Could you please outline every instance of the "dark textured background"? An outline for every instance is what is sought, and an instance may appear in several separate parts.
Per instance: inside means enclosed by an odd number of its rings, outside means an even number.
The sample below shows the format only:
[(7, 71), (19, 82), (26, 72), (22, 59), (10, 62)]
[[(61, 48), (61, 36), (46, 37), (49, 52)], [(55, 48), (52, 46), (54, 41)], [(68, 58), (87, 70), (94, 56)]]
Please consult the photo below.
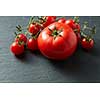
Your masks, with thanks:
[(14, 38), (13, 32), (15, 31), (15, 26), (19, 24), (26, 26), (28, 21), (28, 17), (15, 17), (7, 16), (5, 17), (1, 16), (0, 19), (0, 82), (54, 82), (52, 83), (57, 82), (100, 82), (100, 17), (80, 17), (81, 23), (87, 20), (92, 26), (92, 24), (96, 24), (97, 28), (97, 33), (95, 36), (95, 46), (91, 52), (87, 52), (83, 51), (80, 47), (74, 55), (68, 59), (64, 61), (56, 62), (58, 61), (53, 61), (49, 60), (44, 57), (38, 52), (32, 53), (28, 51), (26, 51), (24, 56), (20, 58), (16, 58), (9, 50), (9, 47), (12, 42)]

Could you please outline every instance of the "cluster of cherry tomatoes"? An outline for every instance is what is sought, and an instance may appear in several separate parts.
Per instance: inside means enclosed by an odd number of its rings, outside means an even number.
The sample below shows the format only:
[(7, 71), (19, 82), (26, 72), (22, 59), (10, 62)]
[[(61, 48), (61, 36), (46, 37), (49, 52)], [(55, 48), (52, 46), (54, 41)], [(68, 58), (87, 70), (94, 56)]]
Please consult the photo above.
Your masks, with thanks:
[[(93, 48), (94, 44), (93, 34), (97, 33), (96, 32), (95, 26), (91, 28), (89, 27), (88, 23), (85, 22), (83, 26), (83, 28), (81, 28), (80, 21), (79, 22), (79, 17), (74, 17), (74, 19), (67, 19), (64, 17), (58, 18), (60, 17), (52, 16), (42, 16), (36, 17), (35, 15), (35, 18), (33, 17), (30, 18), (26, 32), (23, 33), (22, 31), (23, 31), (22, 27), (20, 25), (16, 26), (17, 30), (17, 32), (15, 32), (16, 37), (15, 38), (13, 43), (11, 44), (10, 49), (14, 55), (19, 55), (23, 54), (26, 48), (32, 51), (39, 50), (43, 53), (42, 54), (49, 58), (53, 59), (57, 59), (59, 58), (63, 59), (67, 57), (66, 56), (69, 56), (68, 54), (70, 54), (71, 55), (75, 50), (78, 42), (82, 47), (83, 48), (87, 50), (91, 50), (89, 49)], [(65, 39), (69, 42), (69, 44), (68, 43), (67, 44), (65, 49), (65, 46), (65, 44), (64, 46), (59, 44), (61, 43), (62, 45), (62, 43), (64, 44), (65, 41), (64, 39)], [(56, 42), (51, 45), (52, 38), (51, 38), (52, 36), (54, 40), (55, 39)], [(90, 33), (89, 34), (85, 34), (85, 30), (89, 30)], [(70, 35), (65, 35), (65, 33), (70, 33)], [(64, 38), (63, 41), (60, 37), (62, 37)], [(67, 45), (70, 45), (68, 44), (73, 45), (72, 46), (72, 47)], [(63, 48), (62, 53), (61, 50), (60, 52), (61, 48)], [(67, 49), (66, 49), (67, 48), (72, 48), (67, 50)], [(75, 33), (75, 36), (72, 34)], [(64, 53), (64, 49), (66, 50)], [(59, 54), (57, 53), (59, 50)], [(49, 38), (48, 36), (49, 33)], [(71, 42), (68, 41), (73, 41)], [(29, 39), (28, 37), (29, 35)], [(67, 55), (65, 56), (63, 55)], [(45, 34), (46, 33), (48, 34)], [(76, 40), (75, 39), (76, 37)]]
[[(34, 17), (31, 17), (27, 28), (27, 32), (25, 35), (25, 31), (23, 34), (22, 29), (22, 27), (20, 25), (16, 26), (17, 30), (17, 32), (15, 32), (16, 37), (15, 38), (13, 43), (11, 44), (10, 49), (11, 50), (13, 54), (18, 55), (19, 55), (23, 54), (26, 46), (27, 46), (28, 49), (32, 51), (38, 50), (37, 39), (38, 36), (40, 31), (44, 29), (42, 28), (44, 28), (54, 22), (55, 22), (56, 17), (54, 16), (46, 16), (48, 17), (45, 16), (43, 17), (38, 17), (38, 21), (34, 21)], [(29, 33), (31, 37), (28, 39), (27, 37), (27, 33)]]

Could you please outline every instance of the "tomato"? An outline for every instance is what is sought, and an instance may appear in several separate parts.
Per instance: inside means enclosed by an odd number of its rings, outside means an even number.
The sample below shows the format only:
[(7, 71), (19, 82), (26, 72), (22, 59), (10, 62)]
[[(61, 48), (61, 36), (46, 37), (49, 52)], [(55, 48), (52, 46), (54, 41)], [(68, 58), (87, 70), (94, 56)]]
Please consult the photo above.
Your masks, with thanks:
[(16, 55), (20, 55), (24, 53), (24, 44), (20, 44), (17, 42), (13, 42), (10, 47), (11, 52)]
[(74, 31), (79, 33), (80, 31), (80, 24), (76, 23), (73, 19), (68, 19), (70, 20), (66, 20), (65, 23), (65, 24), (70, 26)]
[(61, 18), (57, 21), (60, 23), (65, 23), (66, 21), (66, 19), (65, 18)]
[(27, 45), (28, 49), (33, 51), (38, 49), (37, 40), (38, 39), (30, 38), (27, 43)]
[(43, 23), (42, 23), (44, 28), (56, 21), (56, 16), (46, 16), (42, 18), (44, 19)]
[(51, 16), (55, 19), (58, 17), (55, 16)]
[(16, 42), (20, 42), (18, 41), (26, 43), (27, 41), (27, 37), (22, 33), (20, 34), (18, 34), (15, 39)]
[(74, 30), (75, 33), (80, 33), (81, 28), (80, 25), (81, 24), (75, 23)]
[(38, 33), (40, 31), (41, 27), (39, 24), (33, 23), (29, 25), (28, 31), (32, 34), (33, 34), (33, 35)]
[(80, 31), (81, 29), (80, 28), (80, 24), (75, 22), (73, 19), (68, 19), (70, 20), (66, 20), (65, 23), (65, 24), (70, 26), (76, 34), (78, 42), (80, 43), (81, 39)]
[(73, 19), (70, 19), (66, 20), (65, 24), (68, 25), (73, 29), (75, 29), (75, 23)]
[(62, 60), (67, 58), (72, 55), (75, 51), (77, 46), (77, 38), (75, 34), (71, 28), (69, 26), (62, 23), (60, 23), (56, 22), (52, 24), (47, 27), (43, 30), (41, 32), (39, 35), (38, 40), (38, 47), (43, 55), (47, 57), (48, 58), (56, 60)]
[(87, 49), (85, 50), (89, 50), (93, 48), (94, 44), (94, 40), (92, 39), (87, 40), (86, 38), (83, 38), (81, 42), (82, 48)]
[(81, 34), (80, 33), (76, 33), (78, 43), (82, 42), (81, 41)]

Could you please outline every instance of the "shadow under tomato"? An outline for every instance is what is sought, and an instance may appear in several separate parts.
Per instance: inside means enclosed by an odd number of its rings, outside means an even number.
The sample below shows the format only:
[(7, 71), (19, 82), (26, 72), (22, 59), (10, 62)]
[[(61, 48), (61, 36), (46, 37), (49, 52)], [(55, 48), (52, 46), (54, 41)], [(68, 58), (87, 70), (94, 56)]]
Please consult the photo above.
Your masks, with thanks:
[(37, 61), (40, 59), (43, 59), (43, 57), (41, 53), (37, 50), (38, 51), (34, 51), (26, 50), (22, 55), (16, 56), (15, 56), (17, 59), (18, 60), (21, 62), (23, 62), (30, 65), (34, 65), (36, 62)]
[[(81, 49), (78, 49), (73, 56), (72, 56), (67, 59), (62, 61), (58, 61), (50, 60), (49, 61), (55, 69), (59, 71), (64, 77), (72, 77), (72, 80), (75, 80), (71, 82), (79, 82), (79, 83), (82, 82), (86, 83), (87, 82), (100, 82), (100, 77), (98, 76), (99, 74), (99, 70), (98, 70), (100, 65), (99, 61), (96, 61), (93, 56), (94, 53), (94, 56), (96, 52), (93, 49), (91, 52), (87, 52)], [(66, 81), (68, 82), (68, 80)], [(99, 57), (100, 59), (100, 56)], [(70, 82), (72, 81), (69, 81)]]
[(23, 54), (19, 55), (15, 55), (16, 58), (21, 60), (22, 59), (26, 57), (26, 53), (24, 52)]
[(51, 64), (56, 68), (65, 72), (69, 70), (70, 71), (75, 71), (79, 70), (80, 66), (79, 64), (78, 66), (78, 60), (77, 62), (78, 57), (77, 59), (75, 55), (72, 56), (64, 60), (59, 61), (58, 59), (58, 61), (52, 60), (50, 60), (48, 59)]
[(37, 50), (33, 51), (29, 50), (30, 53), (34, 55), (40, 55), (41, 54), (39, 50)]

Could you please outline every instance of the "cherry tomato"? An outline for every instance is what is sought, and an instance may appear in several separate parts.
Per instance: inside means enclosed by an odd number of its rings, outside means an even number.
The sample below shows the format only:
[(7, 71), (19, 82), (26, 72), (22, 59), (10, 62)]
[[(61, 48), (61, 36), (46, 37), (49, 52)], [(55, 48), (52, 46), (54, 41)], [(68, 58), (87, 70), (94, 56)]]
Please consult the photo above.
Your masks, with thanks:
[(70, 20), (66, 20), (65, 23), (65, 24), (70, 26), (75, 32), (76, 34), (76, 32), (80, 33), (80, 24), (76, 23), (75, 22), (73, 19), (68, 19)]
[(67, 25), (68, 25), (73, 29), (75, 29), (76, 25), (75, 27), (75, 23), (73, 19), (68, 19), (70, 20), (66, 20), (65, 23)]
[(37, 40), (38, 39), (30, 38), (27, 43), (27, 45), (28, 49), (33, 51), (38, 49)]
[(89, 50), (93, 48), (94, 44), (94, 40), (92, 39), (88, 40), (85, 38), (83, 38), (81, 42), (82, 48), (87, 49), (85, 50)]
[(55, 19), (58, 17), (55, 16), (51, 16)]
[(56, 21), (55, 18), (56, 20), (56, 16), (46, 16), (45, 19), (44, 23), (43, 21), (43, 26), (44, 28)]
[(75, 34), (71, 28), (67, 25), (66, 25), (62, 23), (56, 22), (52, 24), (47, 27), (44, 30), (43, 29), (39, 35), (38, 40), (38, 47), (43, 55), (47, 57), (48, 58), (56, 60), (62, 60), (67, 58), (72, 55), (75, 51), (77, 46), (77, 38)]
[(80, 33), (76, 33), (78, 43), (82, 42), (81, 41), (81, 34)]
[(81, 31), (80, 27), (80, 24), (76, 23), (75, 22), (73, 19), (68, 19), (70, 20), (67, 20), (66, 19), (65, 24), (70, 26), (76, 34), (78, 42), (79, 44), (81, 40), (80, 29)]
[(11, 52), (15, 55), (20, 55), (24, 53), (24, 44), (20, 44), (17, 42), (13, 42), (10, 47)]
[(32, 34), (36, 34), (40, 31), (41, 27), (39, 24), (33, 23), (29, 25), (28, 31)]
[(65, 18), (61, 18), (57, 21), (60, 23), (65, 23), (66, 21), (66, 19)]
[(18, 34), (15, 39), (16, 42), (20, 42), (18, 41), (26, 43), (27, 41), (27, 37), (22, 33), (20, 34)]
[(75, 23), (74, 29), (75, 33), (80, 33), (81, 28), (80, 25), (81, 24)]

